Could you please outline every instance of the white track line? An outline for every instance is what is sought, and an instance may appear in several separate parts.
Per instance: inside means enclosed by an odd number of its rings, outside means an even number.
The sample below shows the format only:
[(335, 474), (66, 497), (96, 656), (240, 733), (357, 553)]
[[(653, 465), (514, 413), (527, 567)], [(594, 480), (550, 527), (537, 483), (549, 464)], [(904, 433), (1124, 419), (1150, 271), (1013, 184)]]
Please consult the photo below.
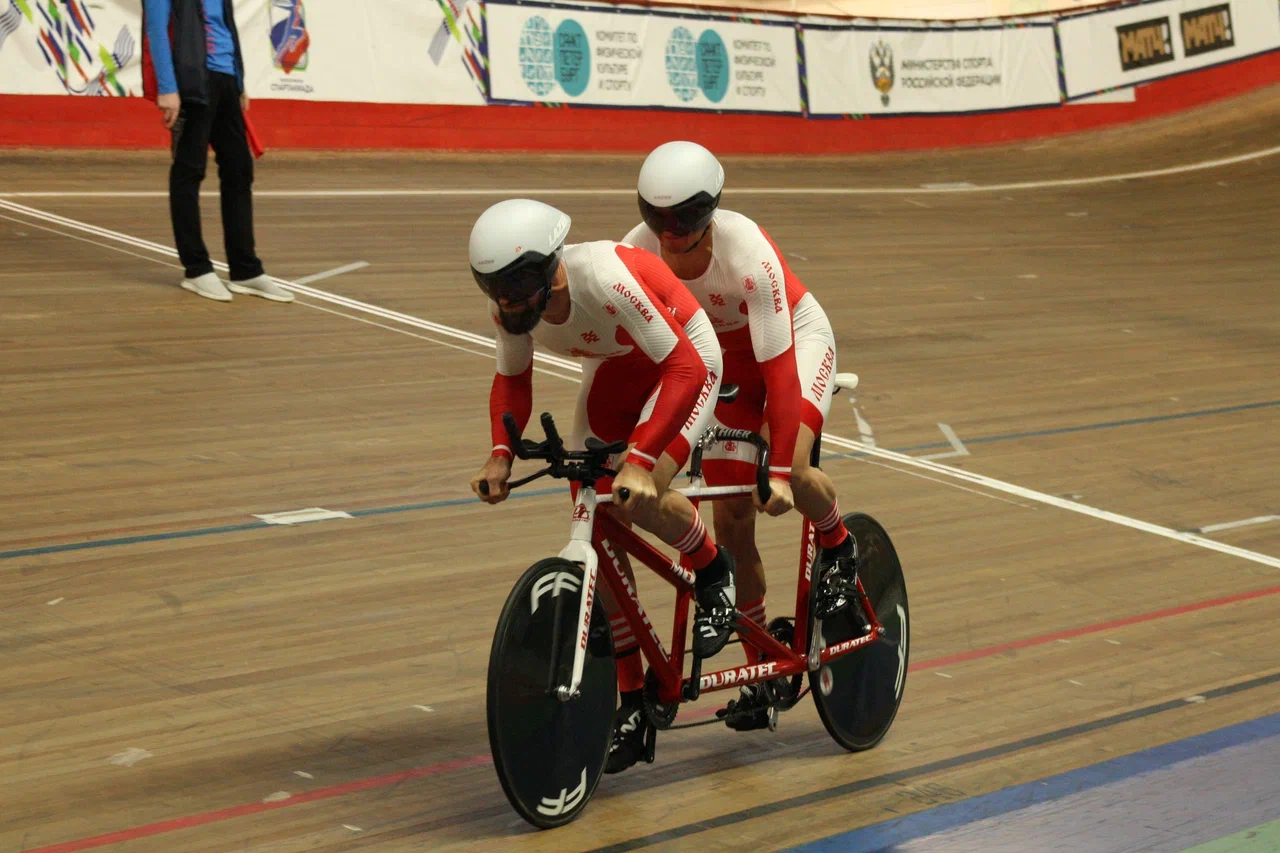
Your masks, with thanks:
[[(904, 465), (1069, 511), (1279, 569), (1280, 559), (1215, 541), (1195, 534), (1178, 531), (1012, 484), (993, 478), (877, 447), (873, 447), (832, 434), (823, 433), (824, 443)], [(278, 284), (298, 293), (446, 336), (491, 348), (496, 347), (493, 339), (364, 303), (273, 277)], [(176, 251), (168, 247), (28, 207), (0, 200), (1, 208), (170, 256), (176, 256)], [(573, 373), (582, 373), (580, 363), (536, 351), (533, 358)], [(225, 269), (225, 264), (214, 263), (216, 267)]]
[[(725, 189), (726, 194), (763, 195), (904, 195), (988, 192), (1078, 186), (1169, 176), (1222, 167), (1264, 158), (1280, 153), (1280, 145), (1234, 156), (1158, 169), (1089, 177), (979, 185), (963, 183), (933, 184), (910, 187), (775, 187), (733, 187)], [(455, 188), (318, 190), (254, 190), (255, 197), (287, 198), (487, 196), (592, 196), (634, 195), (635, 189), (559, 188)], [(168, 198), (168, 191), (32, 191), (28, 192), (0, 192), (0, 198)], [(216, 196), (217, 191), (207, 191), (201, 195)]]
[[(448, 348), (487, 357), (488, 352), (455, 344), (448, 341), (380, 323), (348, 313), (327, 308), (317, 304), (305, 301), (298, 301), (299, 305), (436, 344)], [(112, 251), (171, 268), (182, 269), (182, 265), (167, 262), (162, 259), (133, 252), (119, 246), (92, 240), (59, 230), (39, 225), (17, 218), (0, 215), (0, 219), (18, 223), (24, 226), (94, 245)], [(534, 371), (577, 383), (582, 380), (577, 376), (568, 376), (559, 372), (535, 366)]]
[[(924, 474), (864, 458), (860, 454), (851, 453), (849, 454), (837, 454), (835, 458), (846, 459), (888, 469), (903, 474), (927, 480), (994, 500), (1000, 501), (1024, 508), (1035, 509), (1032, 505), (1012, 500), (964, 486)], [(824, 443), (828, 434), (824, 433)]]
[[(488, 352), (459, 345), (399, 328), (380, 323), (350, 314), (307, 302), (300, 302), (299, 304), (327, 313), (390, 331), (430, 342), (445, 347), (485, 357), (490, 356)], [(577, 383), (581, 383), (581, 376), (569, 376), (556, 371), (534, 366), (534, 371)]]
[[(281, 286), (296, 293), (407, 325), (491, 348), (495, 345), (493, 339), (362, 302), (273, 276), (272, 280)], [(113, 240), (138, 248), (146, 249), (168, 257), (177, 257), (176, 250), (160, 244), (11, 202), (0, 200), (0, 208), (9, 211)], [(536, 354), (535, 358), (551, 365), (576, 372), (582, 370), (577, 362), (547, 354)], [(216, 261), (212, 265), (217, 269), (225, 272), (228, 268), (225, 263)]]
[(1280, 559), (1215, 541), (1195, 534), (1181, 532), (1022, 487), (979, 474), (877, 447), (869, 447), (858, 442), (825, 433), (823, 437), (824, 443), (913, 466), (939, 474), (1002, 492), (1178, 541), (1248, 560), (1275, 568), (1280, 568)]
[(1199, 528), (1197, 532), (1202, 533), (1208, 533), (1267, 523), (1280, 520), (1280, 515), (1265, 515), (1242, 520), (1211, 525)]
[(173, 268), (182, 269), (181, 264), (173, 264), (148, 256), (129, 251), (118, 246), (114, 246), (61, 231), (32, 223), (26, 220), (0, 215), (0, 219), (18, 223), (26, 227), (60, 235), (77, 241), (90, 244), (151, 262), (158, 263)]
[(369, 266), (368, 262), (360, 261), (322, 272), (299, 278), (295, 281), (299, 284), (307, 284), (333, 277), (349, 272), (361, 269)]

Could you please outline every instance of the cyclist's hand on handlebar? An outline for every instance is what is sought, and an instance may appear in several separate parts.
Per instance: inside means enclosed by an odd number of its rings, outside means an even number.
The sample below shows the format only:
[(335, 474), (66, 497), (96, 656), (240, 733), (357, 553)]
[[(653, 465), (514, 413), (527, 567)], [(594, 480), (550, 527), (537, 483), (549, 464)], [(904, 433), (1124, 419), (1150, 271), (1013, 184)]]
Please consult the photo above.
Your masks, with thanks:
[(785, 480), (770, 478), (770, 488), (771, 494), (769, 500), (762, 506), (760, 501), (758, 488), (753, 488), (752, 495), (756, 509), (774, 517), (782, 515), (794, 507), (794, 500), (790, 482)]
[(501, 455), (494, 455), (489, 458), (482, 469), (471, 481), (471, 486), (475, 494), (487, 503), (496, 504), (506, 499), (510, 493), (507, 485), (511, 472), (511, 460)]
[[(627, 463), (622, 466), (614, 480), (611, 491), (616, 505), (620, 507), (630, 518), (639, 508), (652, 506), (657, 498), (657, 491), (651, 472), (637, 465)], [(629, 491), (625, 502), (621, 497), (620, 492), (623, 488)]]

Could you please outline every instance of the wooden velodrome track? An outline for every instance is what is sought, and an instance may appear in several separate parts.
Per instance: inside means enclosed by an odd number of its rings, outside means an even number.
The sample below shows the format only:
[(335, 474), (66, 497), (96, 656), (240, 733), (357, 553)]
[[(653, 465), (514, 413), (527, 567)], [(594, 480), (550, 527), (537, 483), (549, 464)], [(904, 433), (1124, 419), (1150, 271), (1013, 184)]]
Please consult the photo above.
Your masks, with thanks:
[[(485, 672), (495, 618), (520, 571), (563, 546), (569, 520), (565, 495), (537, 490), (492, 509), (470, 499), (466, 481), (485, 457), (492, 351), (452, 330), (488, 335), (481, 299), (466, 272), (469, 225), (498, 194), (389, 195), (379, 191), (429, 188), (618, 190), (543, 196), (575, 216), (572, 239), (620, 238), (638, 219), (631, 191), (641, 158), (268, 154), (257, 173), (258, 244), (271, 272), (292, 281), (363, 261), (287, 307), (243, 296), (221, 305), (180, 290), (174, 258), (138, 241), (169, 247), (164, 152), (101, 155), (5, 152), (0, 167), (0, 684), (0, 851), (779, 849), (1280, 711), (1280, 518), (1277, 455), (1280, 411), (1280, 260), (1274, 231), (1280, 156), (1255, 156), (1201, 170), (1175, 168), (1269, 149), (1280, 131), (1280, 90), (1272, 89), (1181, 117), (1110, 132), (997, 149), (830, 160), (727, 160), (726, 205), (760, 219), (834, 320), (841, 368), (861, 375), (854, 403), (837, 397), (828, 429), (839, 437), (871, 432), (878, 454), (826, 460), (846, 510), (868, 511), (887, 527), (904, 562), (912, 608), (911, 672), (898, 722), (876, 750), (847, 755), (827, 736), (809, 699), (782, 717), (779, 732), (734, 733), (716, 725), (663, 735), (657, 761), (605, 779), (582, 819), (560, 831), (534, 832), (509, 809), (489, 761), (484, 709)], [(771, 616), (788, 613), (795, 583), (797, 516), (761, 523)], [(551, 368), (535, 378), (535, 406), (568, 422), (577, 388), (573, 372)], [(344, 511), (353, 517), (291, 526), (266, 525), (254, 516), (310, 507)], [(666, 586), (642, 576), (641, 593), (665, 633), (671, 617)], [(206, 239), (221, 257), (216, 198), (205, 196)], [(905, 188), (906, 192), (814, 195), (804, 187)], [(690, 721), (730, 697), (717, 692), (681, 712)], [(1079, 183), (1070, 179), (1167, 169), (1162, 175)], [(951, 428), (969, 455), (921, 461), (954, 450), (938, 424)], [(922, 184), (1020, 185), (959, 193)], [(388, 310), (338, 304), (329, 293)], [(298, 191), (367, 190), (343, 197)]]

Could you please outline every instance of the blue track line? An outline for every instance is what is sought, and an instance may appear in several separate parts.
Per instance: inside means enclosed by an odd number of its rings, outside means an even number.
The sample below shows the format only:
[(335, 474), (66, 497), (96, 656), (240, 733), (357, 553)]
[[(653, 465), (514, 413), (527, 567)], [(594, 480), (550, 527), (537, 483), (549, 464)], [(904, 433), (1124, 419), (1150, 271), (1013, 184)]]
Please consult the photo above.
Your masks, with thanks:
[[(1275, 400), (1164, 415), (1101, 422), (1081, 425), (1012, 433), (965, 439), (965, 445), (992, 443), (1198, 418), (1279, 407), (1280, 400)], [(0, 552), (0, 560), (4, 560), (74, 551), (207, 536), (274, 526), (260, 521), (239, 524), (44, 546)], [(473, 496), (440, 501), (417, 503), (350, 511), (351, 516), (364, 517), (457, 506), (474, 502)], [(567, 491), (567, 487), (512, 493), (511, 498), (532, 498)], [(948, 442), (938, 442), (894, 449), (901, 453), (952, 447)], [(856, 452), (823, 455), (823, 460), (845, 459), (866, 455)]]

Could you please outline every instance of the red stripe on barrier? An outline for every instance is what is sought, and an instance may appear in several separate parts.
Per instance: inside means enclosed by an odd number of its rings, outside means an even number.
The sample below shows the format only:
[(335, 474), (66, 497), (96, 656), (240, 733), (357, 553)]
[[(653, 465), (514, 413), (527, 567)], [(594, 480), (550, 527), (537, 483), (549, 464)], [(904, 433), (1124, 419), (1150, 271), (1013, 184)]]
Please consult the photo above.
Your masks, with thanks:
[[(721, 114), (674, 110), (552, 109), (523, 106), (474, 106), (333, 103), (314, 101), (254, 100), (254, 117), (262, 142), (269, 148), (358, 149), (535, 150), (644, 152), (675, 137), (699, 141), (721, 154), (828, 154), (988, 145), (1107, 127), (1165, 115), (1280, 82), (1280, 51), (1139, 86), (1135, 102), (1073, 105), (974, 115), (822, 120), (787, 116)], [(140, 98), (115, 99), (61, 96), (5, 95), (0, 96), (0, 146), (75, 148), (164, 148), (169, 143), (155, 106)]]

